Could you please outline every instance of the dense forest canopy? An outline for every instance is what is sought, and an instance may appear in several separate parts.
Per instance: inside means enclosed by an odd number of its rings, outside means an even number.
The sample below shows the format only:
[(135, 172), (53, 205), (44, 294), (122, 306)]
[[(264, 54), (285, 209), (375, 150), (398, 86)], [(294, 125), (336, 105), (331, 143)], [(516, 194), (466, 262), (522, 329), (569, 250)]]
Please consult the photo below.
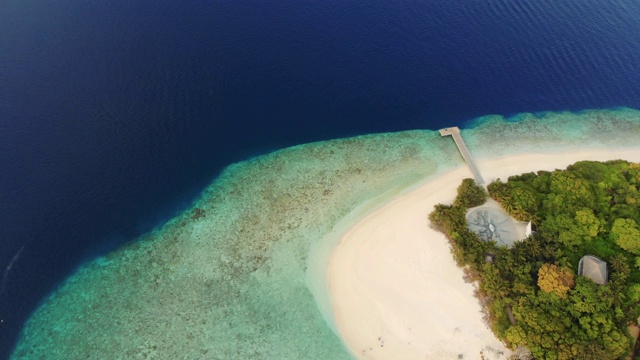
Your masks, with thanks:
[[(455, 259), (470, 281), (478, 280), (477, 295), (486, 311), (486, 318), (494, 333), (511, 347), (528, 348), (536, 359), (623, 359), (631, 353), (632, 340), (626, 327), (640, 317), (640, 165), (619, 160), (606, 162), (581, 161), (570, 166), (565, 170), (542, 171), (509, 177), (507, 182), (495, 181), (488, 186), (489, 196), (501, 204), (505, 211), (518, 221), (531, 221), (538, 230), (510, 248), (497, 246), (495, 242), (484, 242), (466, 226), (467, 209), (483, 203), (488, 195), (469, 178), (458, 189), (458, 195), (453, 205), (438, 205), (430, 215), (431, 225), (448, 236)], [(607, 262), (609, 280), (601, 286), (587, 277), (577, 275), (579, 261), (585, 255), (593, 255)]]

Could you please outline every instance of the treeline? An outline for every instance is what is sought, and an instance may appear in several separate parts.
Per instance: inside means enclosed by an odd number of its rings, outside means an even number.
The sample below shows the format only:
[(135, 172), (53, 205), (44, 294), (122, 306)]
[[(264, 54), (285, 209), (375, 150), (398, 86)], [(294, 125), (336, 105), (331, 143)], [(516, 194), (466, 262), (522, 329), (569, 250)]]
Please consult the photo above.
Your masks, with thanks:
[[(487, 194), (470, 179), (464, 179), (453, 205), (437, 205), (430, 218), (433, 227), (446, 234), (451, 244), (453, 256), (470, 281), (478, 280), (477, 295), (486, 311), (486, 319), (495, 334), (512, 348), (527, 347), (536, 359), (623, 359), (629, 354), (632, 344), (626, 326), (640, 316), (640, 180), (640, 165), (623, 161), (598, 162), (584, 161), (575, 164), (562, 171), (530, 173), (511, 177), (504, 183), (499, 180), (488, 185), (489, 193), (511, 216), (520, 221), (531, 221), (538, 229), (533, 235), (509, 248), (499, 247), (493, 242), (484, 242), (474, 233), (467, 229), (466, 210), (484, 203)], [(586, 254), (595, 255), (608, 263), (609, 277), (606, 285), (598, 285), (589, 279), (576, 275), (580, 258)]]

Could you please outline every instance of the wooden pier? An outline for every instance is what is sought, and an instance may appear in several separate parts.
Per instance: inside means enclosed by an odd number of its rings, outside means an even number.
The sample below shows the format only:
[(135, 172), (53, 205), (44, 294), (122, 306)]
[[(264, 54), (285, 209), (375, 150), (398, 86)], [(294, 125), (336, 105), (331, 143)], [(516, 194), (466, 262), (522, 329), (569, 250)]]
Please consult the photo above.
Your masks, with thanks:
[(478, 185), (486, 188), (484, 181), (477, 167), (472, 158), (470, 153), (463, 140), (460, 134), (460, 131), (458, 127), (452, 127), (448, 128), (440, 129), (440, 136), (452, 136), (463, 158), (473, 174), (475, 180)]

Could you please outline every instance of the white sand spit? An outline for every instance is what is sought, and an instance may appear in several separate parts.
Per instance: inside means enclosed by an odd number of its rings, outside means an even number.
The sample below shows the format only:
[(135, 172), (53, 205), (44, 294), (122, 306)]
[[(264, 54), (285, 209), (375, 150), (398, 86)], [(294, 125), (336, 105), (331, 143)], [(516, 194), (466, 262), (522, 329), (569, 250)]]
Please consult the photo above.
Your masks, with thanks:
[[(468, 168), (462, 167), (423, 184), (415, 190), (399, 196), (351, 226), (334, 230), (330, 237), (341, 237), (329, 260), (328, 279), (335, 322), (338, 332), (355, 357), (361, 359), (481, 359), (481, 351), (486, 359), (504, 359), (510, 353), (484, 324), (479, 304), (473, 295), (474, 285), (464, 282), (462, 270), (456, 267), (445, 236), (429, 228), (428, 215), (437, 203), (450, 203), (454, 200), (457, 187), (464, 177), (472, 177)], [(563, 152), (556, 154), (528, 154), (478, 161), (478, 166), (486, 181), (532, 171), (561, 169), (579, 160), (600, 160), (623, 159), (640, 162), (640, 148), (634, 149)], [(356, 208), (354, 214), (363, 213)]]

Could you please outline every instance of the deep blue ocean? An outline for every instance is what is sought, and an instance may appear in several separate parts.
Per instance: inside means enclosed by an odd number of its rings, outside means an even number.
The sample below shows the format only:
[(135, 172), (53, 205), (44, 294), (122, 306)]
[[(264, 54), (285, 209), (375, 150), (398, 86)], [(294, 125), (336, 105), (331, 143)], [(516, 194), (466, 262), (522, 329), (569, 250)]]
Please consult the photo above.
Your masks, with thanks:
[(295, 144), (361, 134), (460, 125), (480, 115), (626, 106), (640, 109), (640, 3), (636, 0), (485, 0), (355, 1), (275, 0), (153, 1), (3, 0), (0, 4), (0, 320), (0, 359), (7, 356), (28, 316), (47, 294), (84, 262), (113, 249), (160, 224), (186, 208), (199, 192), (231, 163)]

